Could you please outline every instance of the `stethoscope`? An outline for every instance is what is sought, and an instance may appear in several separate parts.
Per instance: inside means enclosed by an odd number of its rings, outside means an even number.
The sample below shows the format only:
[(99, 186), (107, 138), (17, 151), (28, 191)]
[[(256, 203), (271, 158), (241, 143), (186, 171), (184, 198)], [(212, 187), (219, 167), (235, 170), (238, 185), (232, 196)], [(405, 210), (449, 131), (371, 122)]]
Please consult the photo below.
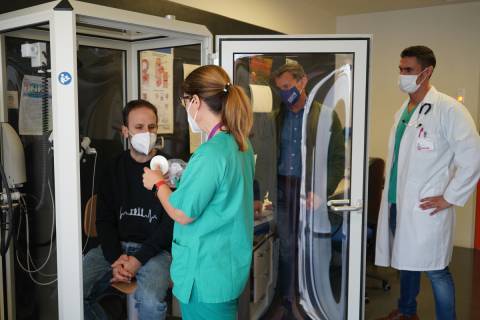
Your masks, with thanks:
[[(423, 116), (425, 116), (430, 112), (432, 108), (432, 104), (430, 103), (425, 103), (423, 104), (422, 104), (417, 115), (417, 116), (416, 120), (412, 122), (413, 121), (406, 122), (408, 121), (402, 120), (402, 121), (406, 126), (410, 127), (415, 125), (416, 123), (416, 128), (422, 127), (423, 123), (419, 123), (419, 119), (423, 112)], [(424, 111), (425, 108), (425, 113)]]

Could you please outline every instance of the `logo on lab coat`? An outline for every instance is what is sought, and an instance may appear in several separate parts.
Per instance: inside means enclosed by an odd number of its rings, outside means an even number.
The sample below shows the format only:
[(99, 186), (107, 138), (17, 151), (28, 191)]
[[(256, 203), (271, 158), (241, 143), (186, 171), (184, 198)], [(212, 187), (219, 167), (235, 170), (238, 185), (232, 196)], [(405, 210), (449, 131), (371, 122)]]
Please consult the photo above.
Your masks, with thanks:
[(68, 72), (61, 72), (58, 77), (58, 79), (59, 83), (63, 85), (67, 85), (71, 83), (72, 79), (72, 77), (70, 73)]

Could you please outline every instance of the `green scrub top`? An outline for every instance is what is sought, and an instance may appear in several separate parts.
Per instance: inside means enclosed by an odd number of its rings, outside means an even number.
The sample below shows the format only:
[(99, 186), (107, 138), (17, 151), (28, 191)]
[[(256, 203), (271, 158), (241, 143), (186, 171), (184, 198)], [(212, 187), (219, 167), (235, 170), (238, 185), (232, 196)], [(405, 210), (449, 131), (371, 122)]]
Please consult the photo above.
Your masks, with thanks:
[(392, 204), (396, 204), (397, 187), (398, 165), (398, 159), (400, 144), (407, 126), (416, 108), (416, 107), (410, 112), (408, 112), (408, 105), (404, 110), (397, 125), (395, 137), (395, 141), (393, 159), (391, 168), (390, 175), (388, 190), (388, 202)]
[(191, 223), (183, 225), (175, 222), (172, 249), (171, 277), (174, 284), (173, 292), (180, 302), (185, 303), (189, 302), (193, 284), (195, 283), (198, 302), (219, 303), (237, 299), (243, 290), (250, 272), (253, 241), (253, 186), (254, 164), (253, 150), (250, 143), (247, 151), (241, 153), (233, 136), (225, 132), (221, 132), (203, 144), (194, 152), (183, 174), (177, 189), (168, 199), (173, 207), (182, 211), (189, 217), (195, 219)]

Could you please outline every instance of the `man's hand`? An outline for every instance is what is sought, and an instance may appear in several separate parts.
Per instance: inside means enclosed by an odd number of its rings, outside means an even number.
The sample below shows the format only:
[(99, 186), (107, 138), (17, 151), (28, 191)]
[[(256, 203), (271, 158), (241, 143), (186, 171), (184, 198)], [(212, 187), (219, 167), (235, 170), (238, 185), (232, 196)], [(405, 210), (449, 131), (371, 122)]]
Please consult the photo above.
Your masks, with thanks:
[(116, 282), (125, 282), (129, 283), (134, 274), (125, 269), (123, 265), (128, 262), (129, 258), (127, 255), (123, 254), (111, 265), (112, 267), (112, 279), (109, 281), (113, 283)]
[(263, 202), (259, 200), (255, 200), (253, 205), (254, 209), (254, 219), (261, 219), (262, 217), (263, 206)]
[(146, 167), (144, 169), (143, 179), (143, 183), (144, 187), (148, 190), (152, 190), (154, 184), (161, 180), (165, 179), (163, 175), (160, 170), (152, 170)]
[(111, 283), (120, 282), (130, 283), (132, 278), (131, 274), (121, 266), (117, 266), (112, 268), (112, 277), (110, 281)]
[(453, 205), (446, 201), (442, 195), (439, 196), (427, 197), (420, 200), (420, 202), (421, 202), (419, 206), (422, 210), (433, 209), (434, 209), (430, 214), (431, 216), (434, 215), (440, 211), (452, 206)]
[(112, 266), (112, 268), (123, 264), (124, 263), (128, 261), (128, 256), (126, 254), (122, 254), (111, 266)]
[(142, 265), (141, 263), (136, 257), (132, 256), (128, 256), (128, 261), (123, 264), (124, 269), (131, 273), (134, 276), (138, 270)]

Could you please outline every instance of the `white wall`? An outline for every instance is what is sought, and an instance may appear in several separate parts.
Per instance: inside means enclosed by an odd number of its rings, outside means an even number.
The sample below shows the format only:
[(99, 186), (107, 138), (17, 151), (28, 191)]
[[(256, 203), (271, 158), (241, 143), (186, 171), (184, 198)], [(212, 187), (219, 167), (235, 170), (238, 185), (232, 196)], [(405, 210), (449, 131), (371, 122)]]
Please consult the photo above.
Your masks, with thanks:
[(170, 0), (170, 1), (221, 15), (238, 20), (274, 30), (288, 34), (316, 34), (335, 33), (335, 16), (327, 12), (323, 9), (319, 7), (316, 0), (303, 0), (301, 6), (295, 5), (295, 2), (290, 0), (246, 0), (236, 1), (214, 0)]
[[(371, 94), (370, 155), (386, 158), (388, 133), (393, 123), (393, 115), (406, 96), (399, 91), (397, 85), (399, 55), (402, 49), (408, 46), (420, 44), (428, 46), (436, 53), (437, 65), (431, 81), (437, 89), (455, 97), (459, 88), (466, 88), (466, 104), (478, 127), (480, 115), (480, 2), (470, 3), (423, 8), (337, 17), (336, 33), (365, 33), (373, 35)], [(473, 248), (475, 211), (473, 197), (465, 207), (457, 209), (457, 223), (455, 245)]]

